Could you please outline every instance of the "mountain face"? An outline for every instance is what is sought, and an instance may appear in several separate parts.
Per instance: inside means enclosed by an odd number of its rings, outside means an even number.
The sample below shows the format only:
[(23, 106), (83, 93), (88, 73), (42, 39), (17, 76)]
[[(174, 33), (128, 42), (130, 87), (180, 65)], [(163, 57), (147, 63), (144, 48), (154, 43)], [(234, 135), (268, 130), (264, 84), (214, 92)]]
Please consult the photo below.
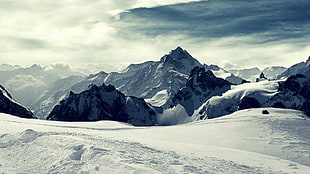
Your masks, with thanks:
[(49, 86), (45, 93), (41, 94), (41, 96), (34, 101), (30, 106), (38, 118), (46, 119), (47, 116), (51, 111), (57, 102), (58, 104), (60, 100), (61, 100), (68, 97), (69, 95), (69, 91), (68, 93), (67, 89), (72, 89), (72, 91), (77, 92), (82, 92), (77, 90), (73, 90), (71, 87), (75, 84), (79, 82), (84, 79), (82, 76), (69, 76), (69, 77), (57, 80)]
[(284, 81), (262, 81), (255, 83), (239, 85), (223, 94), (223, 96), (214, 97), (210, 99), (201, 106), (194, 115), (198, 118), (213, 118), (225, 115), (239, 110), (252, 108), (269, 107), (283, 108), (300, 110), (305, 112), (306, 114), (310, 116), (310, 79), (305, 76), (306, 75), (299, 74), (291, 76), (286, 80)]
[(182, 105), (185, 109), (188, 115), (192, 115), (194, 111), (195, 110), (210, 98), (213, 96), (220, 95), (230, 89), (230, 83), (227, 81), (223, 79), (215, 77), (215, 76), (211, 70), (207, 70), (206, 72), (204, 67), (195, 67), (191, 72), (188, 80), (185, 87), (179, 90), (177, 93), (173, 98), (173, 106), (176, 106), (178, 104)]
[[(179, 47), (177, 47), (168, 54), (163, 56), (159, 61), (150, 62), (146, 62), (141, 64), (134, 65), (130, 65), (125, 71), (119, 74), (113, 73), (109, 75), (105, 81), (106, 84), (111, 84), (115, 86), (126, 95), (135, 96), (139, 97), (144, 98), (153, 105), (162, 107), (167, 108), (171, 102), (171, 99), (176, 92), (182, 87), (185, 86), (188, 77), (192, 69), (196, 66), (201, 66), (201, 64), (186, 51)], [(154, 99), (159, 95), (163, 95), (161, 94), (165, 93), (165, 101), (159, 101)]]
[(235, 76), (221, 68), (215, 65), (202, 65), (185, 50), (179, 47), (176, 48), (165, 55), (158, 61), (150, 61), (139, 64), (131, 64), (121, 72), (113, 72), (109, 73), (101, 72), (91, 75), (84, 79), (65, 89), (58, 90), (56, 89), (51, 89), (42, 96), (32, 105), (36, 115), (43, 117), (48, 114), (57, 103), (63, 99), (68, 97), (69, 92), (79, 93), (88, 89), (91, 84), (99, 86), (103, 83), (112, 85), (127, 96), (134, 96), (145, 99), (150, 104), (157, 107), (169, 108), (172, 104), (172, 99), (179, 89), (184, 87), (192, 69), (197, 66), (203, 66), (206, 70), (211, 70), (218, 77), (226, 79), (233, 84), (238, 84), (243, 83), (244, 80)]
[(273, 107), (294, 109), (304, 111), (309, 117), (310, 115), (310, 79), (304, 75), (300, 74), (295, 75), (291, 76), (285, 81), (279, 83), (279, 92), (275, 95), (268, 101), (268, 105), (272, 106)]
[[(251, 82), (255, 82), (258, 77), (259, 79), (260, 74), (263, 73), (267, 79), (272, 79), (270, 80), (277, 79), (277, 77), (287, 70), (287, 68), (286, 67), (278, 66), (271, 66), (263, 69), (263, 71), (257, 68), (253, 68), (236, 70), (231, 70), (227, 71), (229, 72), (236, 76), (240, 78)], [(226, 80), (228, 80), (227, 78)]]
[(285, 71), (288, 69), (288, 68), (280, 66), (272, 66), (264, 68), (262, 72), (263, 72), (266, 78), (271, 79), (275, 79)]
[(129, 123), (138, 126), (149, 126), (157, 124), (156, 112), (150, 107), (146, 104), (144, 100), (134, 97), (128, 97), (123, 94), (117, 90), (111, 85), (107, 86), (103, 84), (102, 86), (98, 86), (94, 85), (88, 90), (82, 92), (78, 94), (71, 92), (68, 98), (60, 102), (60, 104), (55, 106), (55, 107), (50, 114), (47, 119), (49, 120), (68, 121), (90, 121), (107, 120), (111, 120)]
[(12, 97), (4, 87), (0, 85), (0, 112), (3, 113), (9, 114), (24, 118), (36, 118), (31, 111), (25, 108), (19, 104), (15, 102), (12, 98)]
[(280, 75), (279, 74), (278, 79), (285, 77), (287, 78), (287, 77), (298, 74), (302, 74), (308, 77), (309, 79), (310, 77), (310, 56), (309, 56), (306, 62), (301, 62), (294, 65), (289, 68), (284, 72)]
[(139, 64), (131, 64), (126, 69), (121, 72), (115, 72), (109, 73), (101, 72), (91, 75), (84, 79), (65, 89), (58, 90), (54, 88), (45, 93), (46, 95), (40, 97), (34, 105), (33, 105), (35, 113), (41, 117), (46, 116), (58, 102), (65, 98), (67, 98), (70, 91), (78, 93), (88, 89), (93, 84), (98, 86), (103, 83), (112, 85), (127, 96), (134, 96), (146, 99), (146, 101), (150, 103), (154, 106), (168, 108), (171, 103), (172, 98), (180, 88), (185, 86), (188, 77), (192, 69), (196, 66), (201, 66), (201, 64), (186, 51), (179, 47), (177, 47), (168, 54), (163, 56), (159, 61), (150, 61)]
[(207, 65), (205, 64), (203, 65), (206, 71), (209, 70), (211, 70), (217, 78), (218, 77), (219, 77), (226, 80), (232, 84), (238, 85), (243, 83), (247, 82), (247, 81), (241, 78), (236, 76), (228, 71), (225, 70), (225, 69), (218, 67), (220, 66), (214, 65)]
[(251, 82), (255, 82), (257, 77), (258, 77), (261, 72), (262, 71), (257, 68), (252, 68), (248, 69), (234, 70), (230, 70), (228, 71), (236, 76)]

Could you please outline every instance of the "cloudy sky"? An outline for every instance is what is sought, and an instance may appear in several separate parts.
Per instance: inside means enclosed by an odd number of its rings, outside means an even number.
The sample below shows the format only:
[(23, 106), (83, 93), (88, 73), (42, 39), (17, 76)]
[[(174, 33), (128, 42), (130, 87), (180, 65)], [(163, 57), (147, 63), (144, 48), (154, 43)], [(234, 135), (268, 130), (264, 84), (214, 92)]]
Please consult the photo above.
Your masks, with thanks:
[(83, 0), (64, 0), (60, 1), (50, 0), (0, 0), (0, 63), (28, 65), (35, 64), (49, 64), (59, 62), (83, 66), (90, 63), (97, 64), (122, 64), (142, 62), (148, 60), (159, 60), (161, 56), (178, 46), (182, 47), (203, 63), (225, 66), (245, 67), (277, 65), (289, 66), (298, 62), (305, 61), (310, 54), (310, 19), (310, 0), (251, 0), (213, 0), (192, 2), (188, 0), (147, 0), (93, 0), (89, 1)]

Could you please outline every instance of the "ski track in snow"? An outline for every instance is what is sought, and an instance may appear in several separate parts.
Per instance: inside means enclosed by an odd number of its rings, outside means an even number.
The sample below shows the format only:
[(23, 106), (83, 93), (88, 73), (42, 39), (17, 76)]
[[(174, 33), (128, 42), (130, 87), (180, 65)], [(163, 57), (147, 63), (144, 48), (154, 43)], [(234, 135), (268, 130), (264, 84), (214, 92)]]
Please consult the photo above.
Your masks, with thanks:
[(0, 144), (2, 160), (0, 166), (0, 173), (42, 173), (43, 170), (47, 173), (79, 173), (83, 174), (90, 173), (281, 173), (261, 168), (238, 164), (234, 162), (215, 158), (216, 157), (197, 157), (196, 155), (189, 153), (184, 154), (175, 152), (152, 148), (137, 142), (124, 141), (108, 139), (100, 137), (92, 136), (86, 134), (63, 132), (65, 133), (53, 132), (48, 132), (44, 133), (35, 131), (30, 128), (20, 133), (14, 135), (4, 134), (0, 136)]

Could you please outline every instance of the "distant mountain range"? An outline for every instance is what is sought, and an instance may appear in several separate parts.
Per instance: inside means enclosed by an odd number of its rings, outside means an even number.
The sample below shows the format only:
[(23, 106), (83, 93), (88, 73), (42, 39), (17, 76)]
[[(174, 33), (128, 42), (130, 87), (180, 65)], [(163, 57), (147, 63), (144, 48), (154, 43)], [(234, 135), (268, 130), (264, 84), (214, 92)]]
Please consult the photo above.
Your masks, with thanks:
[(7, 68), (0, 72), (0, 82), (9, 88), (19, 102), (19, 99), (34, 111), (35, 115), (42, 119), (73, 121), (92, 121), (106, 119), (126, 122), (135, 125), (164, 125), (184, 123), (195, 120), (218, 117), (246, 108), (257, 107), (278, 107), (296, 109), (309, 113), (309, 94), (310, 57), (306, 62), (302, 62), (287, 68), (279, 66), (267, 67), (262, 71), (257, 68), (238, 70), (225, 70), (219, 66), (202, 64), (179, 46), (164, 56), (158, 61), (150, 61), (139, 64), (132, 64), (122, 71), (107, 73), (102, 71), (85, 77), (64, 67), (59, 67), (52, 70), (47, 70), (37, 65), (27, 68), (13, 67), (2, 65)]

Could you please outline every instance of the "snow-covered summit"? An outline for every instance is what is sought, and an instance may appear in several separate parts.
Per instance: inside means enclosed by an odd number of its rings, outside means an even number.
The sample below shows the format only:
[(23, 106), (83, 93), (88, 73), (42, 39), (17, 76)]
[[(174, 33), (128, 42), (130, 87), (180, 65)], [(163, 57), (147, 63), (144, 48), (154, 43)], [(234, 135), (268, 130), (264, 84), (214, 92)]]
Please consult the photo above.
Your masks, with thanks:
[(146, 104), (144, 100), (134, 97), (128, 97), (116, 90), (114, 86), (110, 85), (107, 86), (104, 84), (101, 86), (92, 85), (89, 90), (84, 91), (78, 94), (71, 92), (68, 98), (60, 102), (60, 104), (55, 106), (55, 107), (47, 119), (51, 120), (68, 121), (90, 121), (107, 120), (111, 120), (129, 123), (138, 126), (147, 126), (156, 125), (157, 121), (156, 116), (156, 112), (150, 107)]
[(161, 58), (163, 59), (160, 59), (164, 61), (165, 58), (169, 57), (176, 60), (179, 59), (194, 59), (188, 52), (180, 47), (178, 47), (175, 49), (170, 51), (169, 54), (168, 54)]
[(182, 49), (181, 47), (177, 47), (176, 49), (170, 51), (169, 54), (165, 55), (160, 59), (160, 63), (163, 63), (163, 66), (168, 66), (173, 67), (177, 70), (183, 73), (188, 75), (192, 68), (196, 66), (201, 66), (201, 63), (191, 56), (187, 51)]
[(36, 118), (31, 111), (22, 106), (15, 101), (14, 101), (12, 97), (6, 89), (1, 85), (0, 86), (0, 113), (5, 113), (13, 115), (20, 117), (27, 118)]

